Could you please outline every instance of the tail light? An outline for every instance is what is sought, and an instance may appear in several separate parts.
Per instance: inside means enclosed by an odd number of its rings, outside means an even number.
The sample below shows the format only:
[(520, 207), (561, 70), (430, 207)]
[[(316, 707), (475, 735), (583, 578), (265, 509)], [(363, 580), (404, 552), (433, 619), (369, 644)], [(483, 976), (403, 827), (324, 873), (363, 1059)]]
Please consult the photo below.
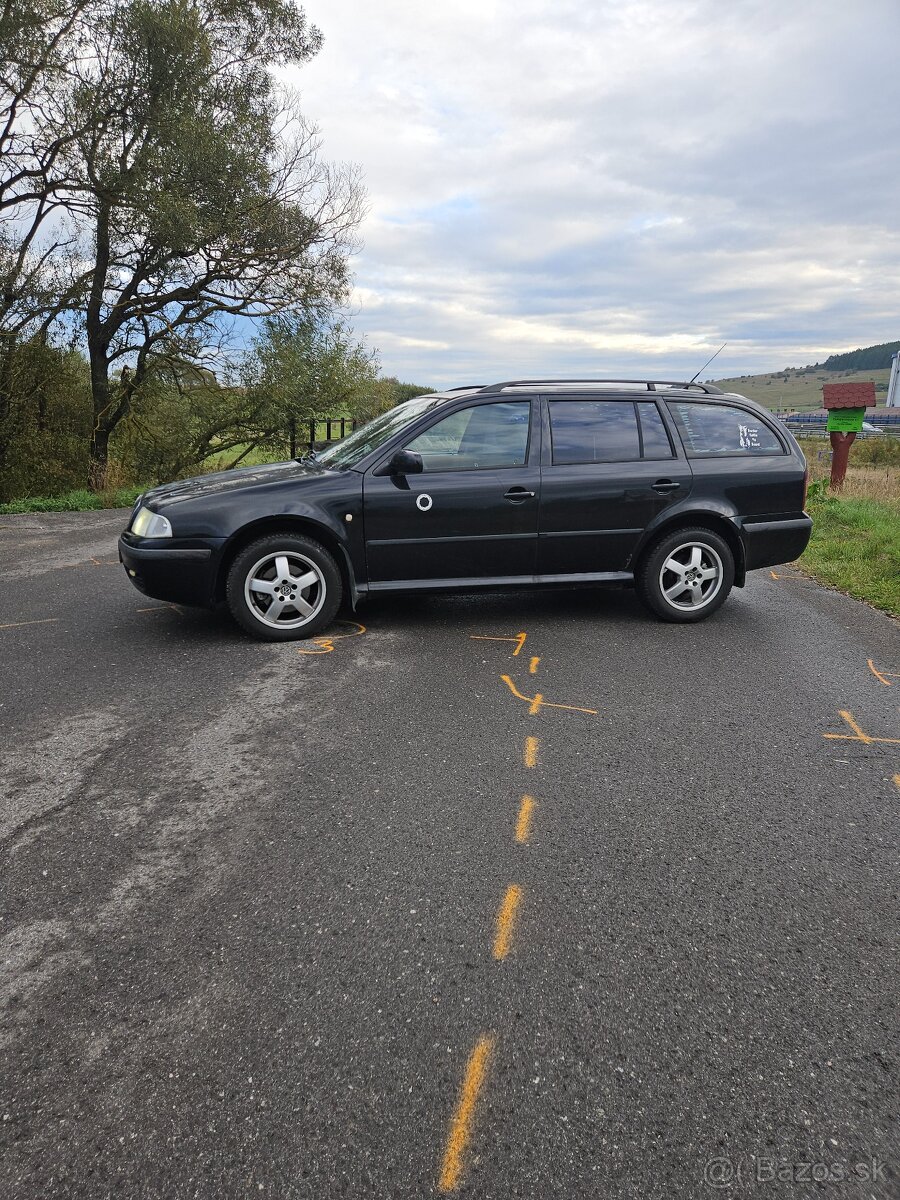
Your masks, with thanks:
[(809, 478), (810, 474), (808, 465), (807, 464), (804, 474), (804, 484), (803, 505), (803, 509), (806, 509), (809, 484)]

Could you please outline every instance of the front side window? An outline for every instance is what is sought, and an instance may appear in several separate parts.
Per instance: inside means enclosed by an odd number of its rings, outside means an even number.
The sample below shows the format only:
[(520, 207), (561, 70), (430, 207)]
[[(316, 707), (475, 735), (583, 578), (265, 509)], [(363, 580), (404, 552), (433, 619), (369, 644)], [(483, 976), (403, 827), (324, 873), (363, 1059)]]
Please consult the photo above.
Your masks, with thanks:
[(628, 461), (640, 459), (640, 441), (634, 403), (602, 400), (549, 400), (552, 443), (552, 462), (556, 465)]
[(783, 454), (784, 450), (779, 440), (767, 424), (754, 414), (738, 408), (722, 404), (683, 402), (669, 402), (669, 407), (689, 456), (704, 457), (714, 456)]
[(509, 468), (524, 465), (527, 457), (531, 406), (528, 400), (478, 405), (456, 411), (436, 423), (409, 443), (405, 448), (422, 456), (424, 472)]

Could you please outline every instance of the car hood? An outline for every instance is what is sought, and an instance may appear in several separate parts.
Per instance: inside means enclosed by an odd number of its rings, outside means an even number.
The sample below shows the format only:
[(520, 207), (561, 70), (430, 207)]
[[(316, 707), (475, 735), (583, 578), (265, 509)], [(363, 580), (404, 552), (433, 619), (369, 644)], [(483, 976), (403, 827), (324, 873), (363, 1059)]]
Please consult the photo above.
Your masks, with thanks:
[(241, 489), (323, 478), (334, 473), (330, 468), (311, 461), (291, 461), (216, 472), (155, 487), (144, 493), (140, 501), (159, 512), (172, 505), (201, 498), (208, 498)]

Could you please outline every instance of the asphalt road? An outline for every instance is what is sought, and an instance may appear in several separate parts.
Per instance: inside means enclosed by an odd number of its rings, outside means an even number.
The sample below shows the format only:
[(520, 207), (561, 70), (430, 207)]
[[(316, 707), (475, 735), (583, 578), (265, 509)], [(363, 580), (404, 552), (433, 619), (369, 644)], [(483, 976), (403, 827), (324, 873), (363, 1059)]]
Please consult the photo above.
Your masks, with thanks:
[(441, 1187), (476, 1198), (778, 1196), (896, 1198), (900, 1193), (898, 1122), (897, 817), (900, 806), (900, 630), (894, 621), (789, 572), (759, 573), (707, 624), (675, 628), (648, 618), (630, 592), (595, 590), (373, 601), (329, 643), (270, 645), (247, 640), (225, 615), (171, 608), (138, 595), (114, 559), (123, 512), (0, 517), (0, 884), (2, 888), (0, 1196), (22, 1198), (429, 1197)]

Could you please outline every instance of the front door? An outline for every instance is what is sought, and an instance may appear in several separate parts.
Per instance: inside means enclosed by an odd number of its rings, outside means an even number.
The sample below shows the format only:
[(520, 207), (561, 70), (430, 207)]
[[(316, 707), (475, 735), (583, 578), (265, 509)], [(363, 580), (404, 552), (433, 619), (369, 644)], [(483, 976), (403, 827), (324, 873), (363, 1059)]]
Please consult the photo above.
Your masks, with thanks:
[(530, 399), (472, 404), (440, 418), (404, 448), (422, 455), (423, 473), (406, 476), (367, 474), (364, 483), (364, 514), (369, 586), (443, 582), (520, 580), (534, 574), (540, 481), (539, 432)]

